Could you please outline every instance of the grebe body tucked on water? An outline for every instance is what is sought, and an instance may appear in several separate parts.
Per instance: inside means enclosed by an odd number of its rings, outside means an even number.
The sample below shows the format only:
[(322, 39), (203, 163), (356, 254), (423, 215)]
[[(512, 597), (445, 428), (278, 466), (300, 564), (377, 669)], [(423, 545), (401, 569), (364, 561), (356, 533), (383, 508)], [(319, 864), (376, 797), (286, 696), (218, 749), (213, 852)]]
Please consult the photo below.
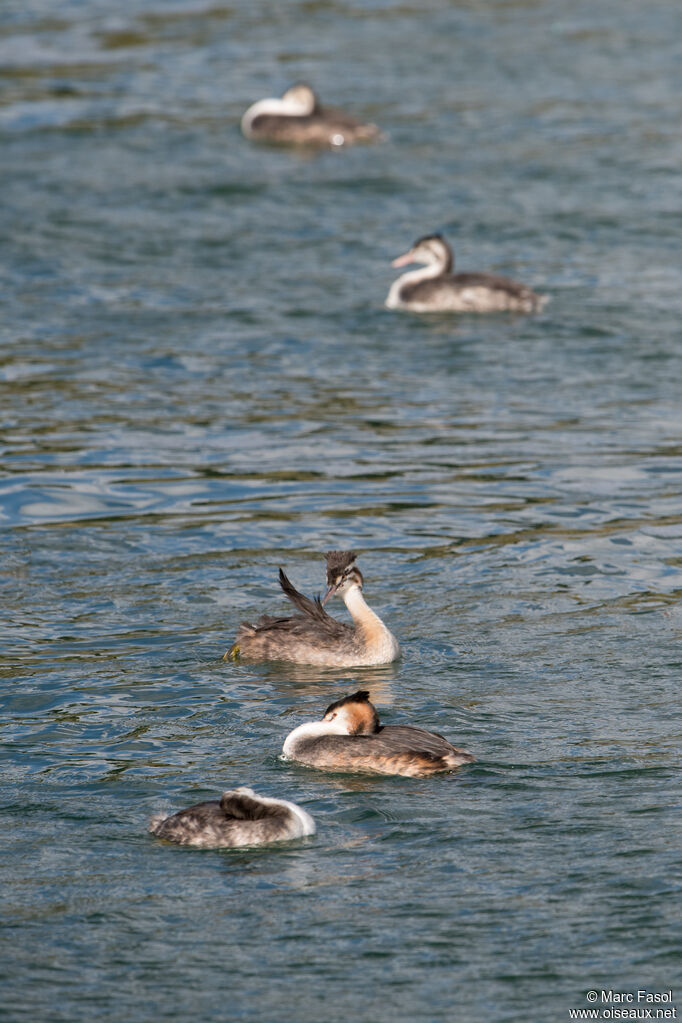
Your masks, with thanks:
[(440, 234), (434, 234), (419, 239), (410, 251), (392, 261), (392, 266), (401, 267), (414, 263), (425, 264), (424, 268), (405, 273), (392, 284), (385, 303), (387, 308), (421, 312), (483, 313), (504, 311), (529, 313), (539, 311), (548, 300), (524, 285), (505, 277), (490, 273), (452, 273), (454, 262), (452, 250)]
[(286, 91), (281, 98), (267, 98), (254, 103), (242, 117), (241, 126), (244, 136), (253, 140), (295, 145), (340, 146), (361, 142), (375, 141), (383, 138), (380, 129), (372, 123), (362, 123), (341, 110), (321, 106), (313, 89), (305, 83), (298, 83)]
[[(355, 564), (357, 555), (352, 551), (329, 551), (326, 556), (328, 590), (323, 599), (312, 600), (297, 591), (280, 567), (279, 581), (283, 591), (299, 610), (300, 614), (284, 618), (262, 616), (255, 625), (241, 623), (235, 642), (224, 658), (241, 658), (253, 661), (284, 660), (302, 664), (338, 667), (366, 666), (390, 663), (401, 655), (398, 642), (376, 613), (367, 605), (362, 594), (363, 576)], [(328, 615), (323, 606), (335, 594), (342, 597), (353, 620), (353, 625), (342, 623)]]
[(222, 793), (221, 801), (209, 801), (196, 804), (171, 816), (157, 815), (150, 822), (149, 831), (162, 839), (180, 844), (202, 848), (225, 848), (264, 844), (292, 839), (314, 834), (316, 829), (314, 821), (306, 811), (291, 802), (260, 796), (246, 786)]
[(299, 726), (287, 736), (283, 748), (284, 756), (308, 766), (334, 771), (349, 771), (420, 777), (442, 772), (448, 772), (475, 759), (472, 755), (454, 746), (440, 735), (417, 727), (396, 725), (381, 726), (375, 707), (369, 700), (369, 691), (359, 691), (327, 707), (322, 721), (308, 722)]

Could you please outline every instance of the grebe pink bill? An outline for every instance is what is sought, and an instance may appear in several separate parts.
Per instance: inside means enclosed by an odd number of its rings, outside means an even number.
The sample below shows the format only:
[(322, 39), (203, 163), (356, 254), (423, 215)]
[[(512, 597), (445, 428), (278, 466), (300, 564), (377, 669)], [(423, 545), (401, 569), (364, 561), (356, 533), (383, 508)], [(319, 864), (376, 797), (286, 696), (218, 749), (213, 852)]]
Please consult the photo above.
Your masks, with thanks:
[(170, 816), (160, 814), (153, 817), (148, 828), (151, 833), (167, 841), (199, 848), (230, 848), (266, 844), (293, 839), (316, 833), (315, 823), (308, 813), (296, 804), (283, 800), (260, 796), (247, 786), (223, 792), (220, 800), (199, 803)]
[(449, 772), (475, 759), (471, 754), (453, 745), (441, 735), (415, 726), (401, 725), (382, 726), (375, 708), (369, 699), (369, 691), (361, 690), (330, 705), (325, 712), (321, 721), (309, 722), (300, 725), (287, 736), (283, 748), (284, 757), (308, 766), (330, 771), (345, 771), (423, 777), (442, 772)]
[(241, 128), (245, 137), (253, 140), (281, 144), (304, 146), (340, 147), (351, 144), (381, 140), (383, 136), (379, 128), (373, 123), (363, 123), (339, 109), (321, 106), (313, 89), (305, 83), (298, 83), (286, 91), (281, 98), (267, 98), (254, 103), (242, 117)]
[[(225, 659), (242, 659), (254, 662), (280, 660), (303, 664), (334, 667), (369, 666), (389, 663), (400, 657), (400, 648), (397, 640), (379, 617), (367, 604), (363, 596), (363, 576), (355, 564), (357, 556), (354, 551), (330, 551), (326, 555), (328, 589), (324, 598), (312, 600), (296, 590), (280, 567), (279, 574), (281, 588), (300, 613), (292, 616), (276, 618), (264, 615), (255, 624), (241, 623), (234, 644), (225, 655)], [(329, 615), (323, 606), (334, 594), (342, 598), (353, 620), (352, 625), (340, 622)]]
[(528, 287), (508, 278), (490, 273), (452, 273), (454, 258), (451, 248), (439, 233), (420, 238), (409, 251), (392, 262), (393, 267), (402, 267), (413, 263), (424, 264), (423, 268), (405, 273), (392, 284), (385, 303), (387, 308), (404, 310), (421, 313), (427, 312), (480, 313), (505, 312), (533, 313), (541, 310), (548, 300)]

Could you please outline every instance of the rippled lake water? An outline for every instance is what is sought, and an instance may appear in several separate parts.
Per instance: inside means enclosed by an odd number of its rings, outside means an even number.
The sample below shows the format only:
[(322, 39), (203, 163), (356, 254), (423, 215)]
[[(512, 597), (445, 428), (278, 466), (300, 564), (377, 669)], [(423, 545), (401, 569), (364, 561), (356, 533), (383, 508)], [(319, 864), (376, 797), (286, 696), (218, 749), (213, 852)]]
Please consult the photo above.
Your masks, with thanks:
[[(681, 10), (676, 0), (561, 0), (264, 2), (9, 0), (0, 11), (0, 290), (0, 548), (3, 805), (2, 1001), (7, 1020), (70, 1023), (75, 1020), (411, 1021), (559, 1021), (586, 1004), (587, 989), (667, 991), (679, 976), (679, 712), (682, 522)], [(323, 588), (323, 550), (356, 547), (369, 600), (403, 642), (404, 659), (386, 669), (339, 671), (223, 662), (240, 620), (284, 608), (276, 583), (279, 564), (306, 593)], [(285, 733), (356, 687), (369, 687), (385, 721), (430, 725), (478, 757), (457, 775), (422, 780), (323, 775), (279, 760)], [(384, 310), (393, 257), (433, 229), (453, 240), (460, 267), (508, 273), (552, 297), (538, 317), (418, 317)], [(259, 851), (200, 852), (167, 846), (145, 833), (152, 812), (182, 807), (240, 783), (299, 801), (318, 821), (315, 838)], [(244, 108), (300, 79), (389, 133), (383, 145), (314, 154), (250, 146), (237, 129)]]

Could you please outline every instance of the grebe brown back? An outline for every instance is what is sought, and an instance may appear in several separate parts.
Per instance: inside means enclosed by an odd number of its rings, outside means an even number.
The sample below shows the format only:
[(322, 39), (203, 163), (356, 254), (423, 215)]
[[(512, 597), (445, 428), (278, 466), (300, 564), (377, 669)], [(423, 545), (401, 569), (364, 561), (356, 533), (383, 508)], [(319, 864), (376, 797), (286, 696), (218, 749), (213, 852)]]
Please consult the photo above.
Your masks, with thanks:
[[(376, 665), (389, 663), (401, 656), (398, 642), (376, 613), (367, 605), (362, 594), (363, 576), (355, 564), (357, 556), (354, 551), (329, 551), (326, 556), (328, 589), (323, 600), (312, 600), (297, 591), (280, 567), (279, 579), (282, 590), (301, 613), (290, 617), (277, 618), (262, 616), (255, 625), (244, 623), (240, 625), (234, 644), (225, 655), (225, 659), (243, 659), (252, 661), (283, 660), (303, 664), (339, 667)], [(342, 623), (328, 615), (323, 606), (334, 594), (342, 597), (353, 619), (353, 625)]]
[(179, 844), (203, 848), (225, 848), (264, 844), (292, 839), (315, 834), (315, 822), (305, 810), (291, 802), (260, 796), (247, 786), (224, 792), (220, 801), (209, 801), (196, 804), (171, 816), (161, 814), (153, 817), (148, 830), (160, 838)]
[(490, 273), (452, 273), (454, 258), (451, 248), (439, 233), (420, 238), (409, 251), (392, 262), (392, 266), (401, 267), (413, 263), (425, 264), (424, 268), (405, 273), (392, 284), (385, 303), (387, 308), (423, 312), (483, 313), (504, 311), (530, 313), (539, 311), (548, 300), (546, 296), (539, 295), (528, 287), (508, 278)]
[(254, 103), (243, 115), (241, 123), (242, 133), (249, 139), (285, 144), (338, 147), (359, 142), (375, 141), (381, 139), (382, 134), (378, 127), (371, 123), (363, 123), (340, 110), (321, 106), (313, 89), (305, 83), (298, 83), (286, 91), (281, 98), (267, 98)]
[(330, 705), (321, 720), (300, 725), (287, 736), (283, 748), (283, 756), (309, 766), (332, 771), (349, 771), (420, 777), (442, 772), (448, 772), (475, 759), (472, 755), (454, 746), (440, 735), (418, 727), (398, 725), (381, 726), (376, 709), (370, 701), (368, 691), (361, 690)]

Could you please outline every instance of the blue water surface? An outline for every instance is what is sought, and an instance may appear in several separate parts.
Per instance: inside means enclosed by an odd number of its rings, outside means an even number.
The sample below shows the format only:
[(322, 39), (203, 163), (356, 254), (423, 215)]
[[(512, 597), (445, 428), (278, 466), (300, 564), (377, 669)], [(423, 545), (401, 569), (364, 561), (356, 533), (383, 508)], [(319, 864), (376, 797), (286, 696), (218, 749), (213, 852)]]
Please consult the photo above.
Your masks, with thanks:
[[(5, 1020), (47, 1023), (180, 1021), (553, 1023), (586, 1006), (588, 989), (674, 991), (679, 974), (682, 519), (681, 9), (676, 0), (488, 0), (319, 0), (120, 0), (8, 0), (0, 12), (0, 648), (3, 834), (0, 992)], [(324, 550), (356, 548), (368, 599), (402, 641), (404, 658), (390, 667), (339, 671), (223, 662), (240, 620), (285, 610), (276, 580), (279, 565), (310, 595), (324, 587)], [(419, 779), (326, 775), (279, 760), (286, 732), (353, 689), (369, 688), (383, 720), (430, 726), (477, 756), (456, 775)], [(384, 310), (394, 257), (434, 229), (448, 235), (462, 269), (490, 270), (520, 279), (552, 299), (537, 317), (416, 316)], [(240, 784), (300, 802), (317, 820), (316, 837), (261, 850), (195, 852), (148, 836), (147, 820)], [(239, 135), (239, 119), (250, 102), (307, 79), (326, 101), (379, 124), (389, 137), (382, 144), (317, 153), (253, 146)]]

